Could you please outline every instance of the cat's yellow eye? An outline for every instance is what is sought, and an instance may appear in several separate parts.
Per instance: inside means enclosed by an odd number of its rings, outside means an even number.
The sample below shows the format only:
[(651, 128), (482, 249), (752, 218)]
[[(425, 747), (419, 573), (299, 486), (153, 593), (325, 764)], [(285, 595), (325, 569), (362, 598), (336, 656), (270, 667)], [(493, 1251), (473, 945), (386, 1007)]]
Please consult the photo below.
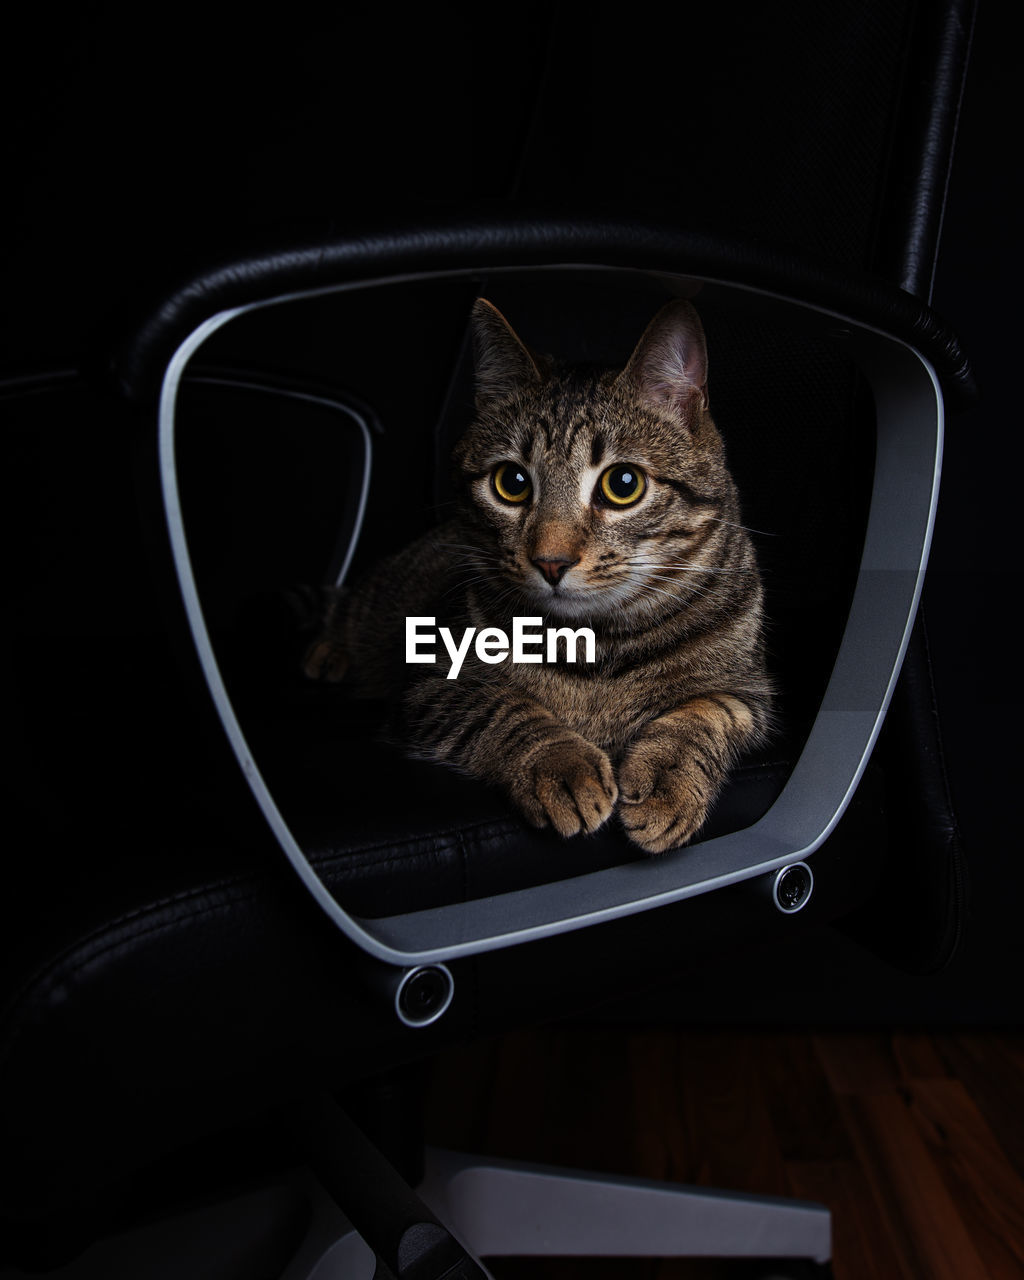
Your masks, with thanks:
[(644, 472), (639, 468), (630, 464), (617, 464), (603, 471), (599, 483), (599, 494), (608, 504), (618, 507), (628, 506), (638, 501), (644, 494), (646, 487), (646, 478)]
[(524, 503), (530, 497), (532, 490), (532, 483), (528, 472), (518, 464), (511, 462), (504, 462), (497, 466), (492, 475), (492, 483), (496, 494), (502, 501), (516, 505)]

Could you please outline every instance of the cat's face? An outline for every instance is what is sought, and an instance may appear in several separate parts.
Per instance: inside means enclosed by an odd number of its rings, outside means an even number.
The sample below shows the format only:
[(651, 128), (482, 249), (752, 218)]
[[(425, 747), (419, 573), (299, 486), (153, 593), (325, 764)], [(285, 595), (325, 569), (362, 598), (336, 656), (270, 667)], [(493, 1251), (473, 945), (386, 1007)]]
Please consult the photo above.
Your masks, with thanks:
[(584, 621), (619, 614), (654, 618), (707, 585), (707, 577), (694, 571), (717, 560), (734, 496), (720, 441), (706, 409), (706, 360), (700, 323), (689, 304), (672, 303), (654, 319), (622, 374), (553, 369), (529, 353), (490, 304), (479, 302), (474, 313), (478, 378), (478, 418), (455, 450), (476, 549), (471, 564), (490, 595), (555, 618)]

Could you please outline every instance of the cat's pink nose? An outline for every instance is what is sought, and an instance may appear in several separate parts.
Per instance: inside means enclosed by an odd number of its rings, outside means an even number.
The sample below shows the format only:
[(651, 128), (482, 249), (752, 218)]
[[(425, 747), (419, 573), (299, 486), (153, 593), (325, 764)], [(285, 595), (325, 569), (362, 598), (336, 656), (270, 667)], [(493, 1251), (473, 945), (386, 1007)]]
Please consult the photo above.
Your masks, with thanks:
[(579, 562), (579, 557), (574, 559), (562, 558), (536, 558), (531, 561), (551, 585), (556, 585), (570, 568)]

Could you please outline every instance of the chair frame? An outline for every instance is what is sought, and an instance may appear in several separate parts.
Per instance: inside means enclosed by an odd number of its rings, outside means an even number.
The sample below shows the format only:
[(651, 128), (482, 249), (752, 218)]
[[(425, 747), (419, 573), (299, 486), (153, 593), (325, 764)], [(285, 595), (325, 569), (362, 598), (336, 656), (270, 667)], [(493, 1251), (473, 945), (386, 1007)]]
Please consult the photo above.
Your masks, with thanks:
[[(674, 902), (738, 882), (771, 875), (813, 855), (837, 825), (866, 767), (899, 673), (920, 598), (933, 527), (941, 463), (944, 413), (942, 392), (933, 364), (909, 343), (847, 315), (762, 289), (694, 274), (661, 273), (669, 287), (729, 292), (804, 325), (817, 337), (828, 336), (851, 355), (866, 376), (875, 399), (877, 430), (875, 474), (862, 558), (847, 626), (819, 714), (784, 791), (755, 825), (648, 860), (493, 896), (372, 920), (347, 913), (320, 879), (290, 830), (262, 776), (230, 702), (207, 629), (191, 563), (178, 486), (174, 444), (179, 390), (190, 363), (212, 335), (250, 311), (329, 293), (358, 290), (429, 278), (475, 277), (525, 269), (491, 267), (484, 257), (478, 267), (388, 275), (276, 295), (217, 311), (192, 329), (172, 354), (163, 375), (158, 418), (160, 472), (168, 534), (191, 633), (216, 710), (253, 795), (295, 871), (332, 922), (364, 951), (386, 963), (405, 967), (434, 964), (558, 934)], [(366, 446), (366, 475), (369, 479), (369, 430), (361, 424)], [(542, 269), (579, 270), (580, 264), (567, 262)], [(620, 273), (629, 267), (586, 267)]]

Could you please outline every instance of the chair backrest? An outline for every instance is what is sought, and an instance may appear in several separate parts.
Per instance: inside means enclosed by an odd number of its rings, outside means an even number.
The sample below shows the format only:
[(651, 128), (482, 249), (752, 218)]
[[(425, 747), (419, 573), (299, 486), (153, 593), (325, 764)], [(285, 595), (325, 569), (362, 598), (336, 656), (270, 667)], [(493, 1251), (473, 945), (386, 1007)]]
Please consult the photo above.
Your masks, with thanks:
[[(635, 221), (546, 218), (445, 223), (285, 250), (216, 269), (189, 283), (160, 307), (118, 364), (126, 393), (156, 407), (160, 474), (171, 549), (191, 633), (218, 714), (261, 809), (302, 880), (338, 926), (369, 953), (392, 964), (436, 963), (576, 928), (771, 873), (811, 856), (835, 827), (866, 765), (902, 661), (920, 593), (935, 506), (942, 440), (943, 386), (956, 397), (971, 393), (970, 372), (954, 336), (928, 310), (898, 291), (750, 249)], [(330, 892), (290, 827), (232, 705), (207, 619), (207, 599), (193, 566), (186, 420), (179, 402), (193, 359), (321, 374), (324, 348), (340, 382), (373, 405), (384, 425), (382, 494), (365, 505), (372, 552), (382, 549), (384, 524), (399, 541), (426, 518), (423, 496), (437, 490), (428, 465), (439, 452), (437, 418), (465, 400), (464, 324), (437, 321), (484, 287), (511, 310), (521, 307), (531, 341), (540, 347), (568, 331), (574, 356), (613, 355), (666, 295), (697, 292), (722, 353), (722, 425), (763, 546), (773, 615), (780, 625), (772, 651), (782, 655), (799, 756), (782, 794), (759, 820), (642, 867), (620, 857), (592, 874), (517, 886), (514, 900), (489, 893), (369, 919)], [(428, 398), (404, 360), (429, 332), (447, 346), (455, 380)], [(302, 504), (302, 491), (267, 496), (270, 510)], [(280, 447), (268, 434), (269, 460)], [(407, 393), (395, 404), (397, 381)]]

